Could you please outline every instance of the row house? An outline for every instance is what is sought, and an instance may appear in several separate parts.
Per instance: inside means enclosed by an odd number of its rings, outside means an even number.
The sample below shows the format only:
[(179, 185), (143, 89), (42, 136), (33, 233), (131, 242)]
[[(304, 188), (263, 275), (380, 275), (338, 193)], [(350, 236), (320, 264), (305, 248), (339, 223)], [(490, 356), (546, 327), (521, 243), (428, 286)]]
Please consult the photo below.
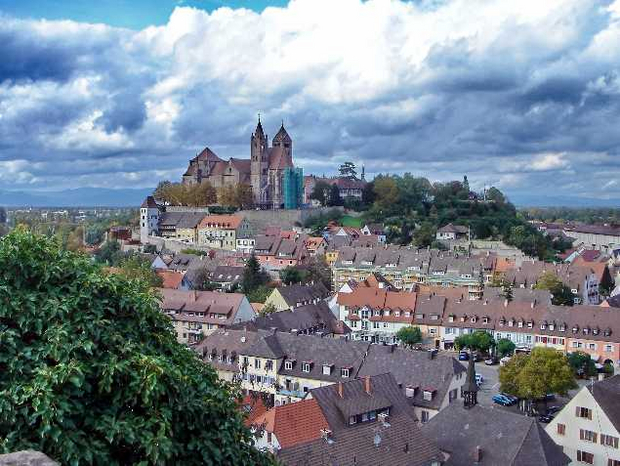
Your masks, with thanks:
[(229, 250), (236, 250), (238, 245), (239, 240), (251, 241), (253, 234), (250, 224), (244, 217), (236, 215), (210, 215), (203, 218), (197, 226), (198, 245), (203, 246)]
[(411, 289), (420, 284), (427, 284), (447, 287), (460, 286), (470, 287), (469, 299), (478, 299), (482, 285), (492, 282), (496, 257), (492, 255), (472, 256), (449, 252), (387, 245), (383, 247), (374, 248), (358, 247), (341, 247), (332, 268), (334, 285), (337, 289), (351, 279), (358, 281), (362, 280), (371, 273), (376, 272), (380, 273), (393, 283), (397, 288)]
[(519, 265), (515, 265), (504, 273), (504, 278), (516, 288), (534, 288), (541, 276), (546, 273), (551, 273), (555, 275), (566, 285), (570, 288), (575, 297), (575, 304), (588, 304), (595, 305), (600, 303), (599, 286), (601, 275), (595, 268), (583, 263), (561, 264), (551, 264), (540, 261), (528, 260), (523, 262)]
[(198, 225), (205, 216), (205, 212), (196, 212), (172, 211), (170, 212), (164, 212), (159, 219), (158, 226), (159, 235), (166, 238), (175, 239), (190, 244), (195, 244), (197, 241), (196, 230)]
[(421, 422), (425, 422), (455, 400), (462, 398), (461, 387), (465, 382), (463, 366), (451, 356), (440, 355), (436, 352), (414, 351), (391, 345), (372, 345), (366, 342), (337, 339), (313, 335), (301, 335), (294, 332), (252, 331), (250, 323), (244, 330), (238, 325), (226, 330), (219, 331), (207, 337), (194, 348), (206, 362), (215, 366), (222, 379), (229, 380), (239, 380), (244, 391), (269, 394), (276, 406), (305, 399), (311, 390), (365, 376), (372, 376), (389, 372), (396, 378), (399, 388), (415, 411)]
[(402, 328), (412, 326), (416, 302), (416, 292), (395, 291), (385, 288), (360, 286), (348, 293), (339, 293), (337, 299), (340, 319), (352, 329), (352, 339), (380, 343), (391, 344), (396, 342), (395, 334)]
[(283, 238), (279, 236), (270, 236), (260, 235), (255, 238), (254, 253), (256, 257), (263, 267), (269, 270), (277, 270), (285, 268), (289, 266), (294, 266), (302, 264), (309, 255), (305, 245), (306, 235), (297, 235), (292, 238)]
[(226, 328), (237, 322), (252, 320), (256, 314), (246, 297), (242, 294), (236, 293), (222, 293), (205, 291), (170, 289), (159, 289), (162, 297), (161, 306), (162, 311), (172, 319), (178, 342), (192, 344), (200, 341), (203, 337), (212, 333), (217, 329)]

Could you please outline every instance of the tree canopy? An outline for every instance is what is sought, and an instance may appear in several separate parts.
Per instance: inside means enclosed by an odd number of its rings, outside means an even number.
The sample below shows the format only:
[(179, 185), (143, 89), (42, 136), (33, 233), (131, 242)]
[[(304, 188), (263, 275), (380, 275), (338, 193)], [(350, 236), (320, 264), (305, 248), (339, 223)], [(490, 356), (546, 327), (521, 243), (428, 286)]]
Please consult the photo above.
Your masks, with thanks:
[(552, 272), (544, 272), (539, 278), (535, 286), (536, 289), (548, 290), (552, 296), (552, 304), (557, 305), (563, 305), (572, 306), (574, 303), (575, 296), (569, 287), (563, 283), (557, 275)]
[(166, 201), (173, 205), (179, 205), (197, 207), (204, 207), (213, 204), (217, 201), (217, 194), (215, 188), (208, 182), (203, 182), (198, 184), (186, 185), (182, 183), (174, 183), (167, 181), (161, 181), (158, 185), (153, 194), (157, 198)]
[(422, 334), (420, 328), (412, 326), (407, 326), (409, 327), (404, 327), (398, 330), (396, 334), (396, 338), (405, 346), (411, 347), (418, 344), (422, 341)]
[(274, 460), (251, 447), (251, 433), (243, 426), (243, 414), (238, 410), (237, 393), (231, 392), (210, 367), (201, 362), (197, 355), (176, 341), (169, 318), (160, 312), (157, 299), (144, 283), (113, 274), (105, 274), (85, 256), (63, 250), (58, 242), (18, 230), (0, 240), (0, 417), (0, 452), (35, 449), (65, 464), (181, 464), (185, 465), (274, 464)]
[(576, 387), (573, 372), (566, 356), (560, 352), (552, 348), (536, 347), (529, 355), (523, 354), (515, 355), (505, 366), (500, 368), (499, 377), (502, 391), (523, 398), (530, 400), (543, 399), (547, 394), (556, 393), (565, 396), (568, 390)]
[(506, 338), (502, 338), (497, 341), (497, 352), (501, 357), (512, 356), (514, 352), (516, 347), (515, 343), (510, 340)]
[(490, 333), (483, 330), (479, 330), (472, 333), (461, 335), (455, 339), (455, 345), (457, 349), (468, 349), (475, 351), (487, 352), (490, 348), (495, 346), (495, 341), (493, 337)]

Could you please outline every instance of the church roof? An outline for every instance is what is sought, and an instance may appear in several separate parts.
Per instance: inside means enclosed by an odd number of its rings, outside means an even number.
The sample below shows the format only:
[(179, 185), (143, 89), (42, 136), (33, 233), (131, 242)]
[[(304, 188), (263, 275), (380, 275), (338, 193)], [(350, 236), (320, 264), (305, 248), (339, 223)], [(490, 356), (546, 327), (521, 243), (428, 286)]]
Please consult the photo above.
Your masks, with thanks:
[(219, 162), (223, 160), (217, 156), (213, 151), (207, 147), (196, 156), (195, 160), (204, 160), (208, 161)]
[(268, 149), (269, 153), (269, 169), (281, 169), (289, 167), (294, 167), (289, 155), (285, 152), (283, 148), (278, 146)]
[(282, 124), (281, 127), (278, 132), (275, 136), (273, 140), (275, 146), (275, 142), (281, 141), (286, 142), (290, 142), (292, 141), (289, 135)]

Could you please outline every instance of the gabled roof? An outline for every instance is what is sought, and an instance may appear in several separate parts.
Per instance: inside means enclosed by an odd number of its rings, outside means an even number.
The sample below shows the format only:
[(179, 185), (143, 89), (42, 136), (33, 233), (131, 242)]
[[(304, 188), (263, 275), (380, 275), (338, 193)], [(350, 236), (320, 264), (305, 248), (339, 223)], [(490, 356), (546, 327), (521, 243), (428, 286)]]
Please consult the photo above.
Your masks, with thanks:
[(198, 225), (198, 229), (210, 228), (237, 229), (240, 225), (244, 218), (244, 217), (237, 215), (208, 215), (203, 218)]
[(465, 234), (468, 232), (468, 228), (465, 226), (459, 225), (455, 225), (451, 223), (448, 224), (438, 229), (437, 232), (442, 233), (446, 233)]
[(147, 196), (143, 203), (142, 202), (141, 208), (157, 208), (158, 206), (156, 202), (155, 201), (153, 196)]
[(618, 432), (620, 432), (620, 375), (616, 375), (597, 382), (592, 385), (588, 385), (587, 388), (590, 392)]
[(174, 289), (178, 289), (182, 282), (184, 276), (182, 273), (168, 270), (159, 270), (155, 273), (162, 278), (162, 288)]
[(304, 285), (300, 284), (296, 284), (278, 287), (277, 290), (288, 306), (293, 307), (297, 306), (300, 303), (312, 301), (319, 299), (325, 299), (329, 294), (329, 290), (320, 282), (315, 282), (317, 283)]
[(316, 440), (321, 438), (322, 431), (330, 428), (316, 400), (312, 399), (308, 399), (294, 403), (278, 406), (272, 408), (261, 416), (256, 417), (252, 424), (258, 427), (263, 425), (267, 432), (274, 433), (282, 449)]
[[(547, 466), (561, 466), (569, 464), (570, 459), (562, 452), (562, 448), (554, 444), (545, 431), (539, 427), (536, 419), (507, 411), (496, 407), (484, 407), (477, 405), (466, 410), (462, 402), (456, 401), (443, 409), (422, 427), (422, 432), (437, 443), (440, 449), (449, 455), (445, 466), (468, 466), (475, 464), (486, 466), (524, 466), (528, 465)], [(479, 462), (474, 462), (474, 454), (479, 447), (481, 458)]]

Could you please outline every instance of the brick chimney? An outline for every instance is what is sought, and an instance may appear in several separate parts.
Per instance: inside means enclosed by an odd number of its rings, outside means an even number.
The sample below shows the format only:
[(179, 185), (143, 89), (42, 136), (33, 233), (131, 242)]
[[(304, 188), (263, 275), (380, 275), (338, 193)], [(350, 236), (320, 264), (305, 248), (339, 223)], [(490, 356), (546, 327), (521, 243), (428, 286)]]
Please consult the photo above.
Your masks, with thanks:
[(365, 390), (365, 392), (369, 395), (371, 395), (371, 389), (370, 376), (366, 376), (364, 380)]
[(343, 384), (342, 382), (338, 382), (338, 388), (337, 386), (338, 393), (340, 397), (340, 398), (344, 398), (343, 389)]

